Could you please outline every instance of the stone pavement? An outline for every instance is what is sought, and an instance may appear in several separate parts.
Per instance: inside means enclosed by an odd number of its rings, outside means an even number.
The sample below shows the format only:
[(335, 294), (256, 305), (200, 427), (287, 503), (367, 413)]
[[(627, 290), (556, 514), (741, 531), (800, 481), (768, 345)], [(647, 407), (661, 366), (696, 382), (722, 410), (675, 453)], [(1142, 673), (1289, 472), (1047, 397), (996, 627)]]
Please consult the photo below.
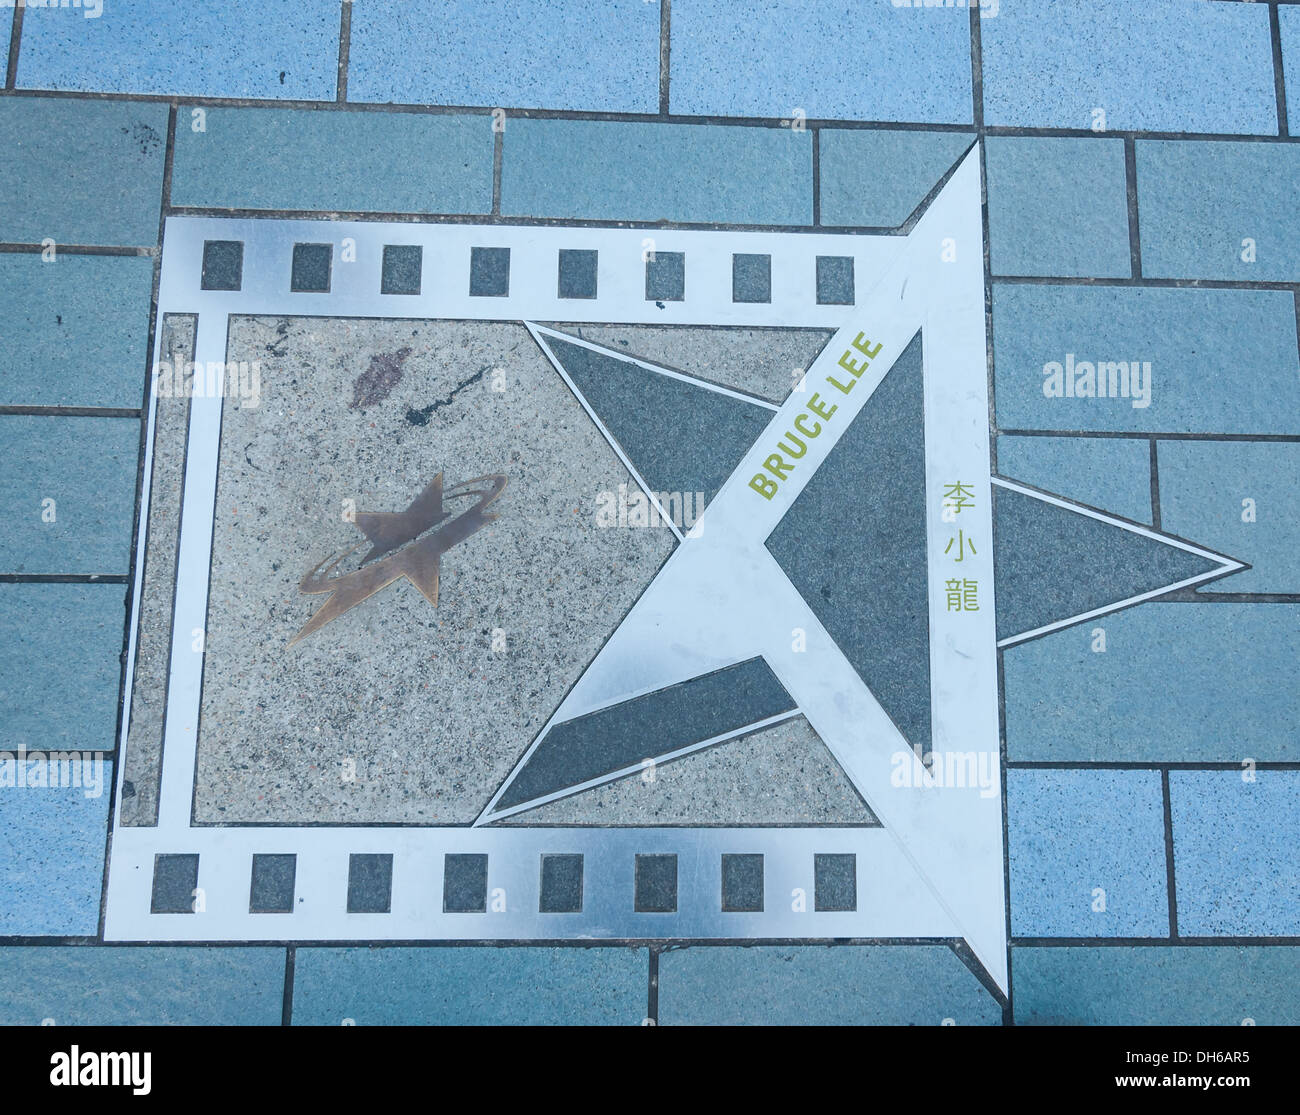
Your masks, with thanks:
[[(1300, 221), (1300, 3), (1223, 0), (992, 0), (977, 6), (879, 0), (446, 0), (230, 0), (219, 6), (88, 0), (13, 9), (0, 118), (0, 509), (0, 796), (0, 1020), (6, 1023), (451, 1024), (1295, 1024), (1300, 1021)], [(299, 580), (405, 508), (444, 469), (446, 493), (474, 476), (507, 475), (492, 521), (442, 554), (436, 606), (418, 576), (388, 587), (286, 650), (326, 597), (299, 594)], [(893, 793), (879, 755), (970, 756), (979, 786)], [(225, 360), (226, 399), (165, 395), (154, 369)], [(730, 615), (726, 652), (691, 638), (735, 582), (773, 590)], [(986, 439), (974, 508), (938, 496)], [(693, 518), (647, 528), (640, 490), (675, 494)], [(805, 662), (851, 682), (862, 703), (840, 714)], [(846, 377), (835, 418), (812, 406), (827, 374)], [(967, 212), (979, 239), (942, 235)], [(969, 634), (969, 670), (944, 656)]]

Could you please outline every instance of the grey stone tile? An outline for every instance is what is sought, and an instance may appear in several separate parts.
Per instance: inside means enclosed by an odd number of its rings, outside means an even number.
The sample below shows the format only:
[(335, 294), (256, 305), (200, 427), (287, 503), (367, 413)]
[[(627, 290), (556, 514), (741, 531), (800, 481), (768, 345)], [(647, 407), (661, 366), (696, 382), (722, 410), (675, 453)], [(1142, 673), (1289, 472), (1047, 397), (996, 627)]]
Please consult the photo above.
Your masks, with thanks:
[(645, 263), (645, 297), (647, 301), (682, 301), (685, 297), (685, 253), (673, 252), (657, 252)]
[(443, 886), (443, 911), (451, 913), (480, 913), (486, 911), (486, 904), (488, 880), (488, 856), (484, 854), (447, 854), (444, 859)]
[(299, 243), (294, 245), (292, 259), (291, 290), (295, 292), (306, 292), (313, 293), (328, 292), (330, 288), (333, 245), (326, 243)]
[(598, 252), (594, 250), (561, 249), (558, 254), (558, 294), (560, 298), (593, 299), (597, 297), (598, 287)]
[(792, 700), (761, 657), (553, 725), (498, 799), (497, 808), (507, 808), (536, 799), (726, 733), (792, 709)]
[(250, 913), (291, 913), (294, 908), (296, 871), (296, 854), (254, 854), (252, 861), (250, 892)]
[(236, 291), (242, 288), (243, 242), (236, 240), (208, 240), (204, 245), (201, 278), (201, 288), (205, 290)]
[(856, 855), (852, 853), (817, 853), (814, 857), (815, 907), (816, 911), (853, 911), (857, 909)]
[(196, 892), (198, 886), (199, 858), (198, 854), (160, 854), (155, 856), (151, 904), (151, 913), (195, 913)]
[(819, 737), (802, 717), (795, 717), (772, 726), (679, 758), (507, 818), (503, 823), (540, 826), (578, 824), (626, 826), (701, 825), (723, 826), (835, 824), (840, 825), (874, 825), (878, 822)]
[(1105, 522), (1009, 489), (994, 487), (997, 635), (1004, 638), (1031, 630), (1200, 575), (1218, 567), (1219, 563)]
[(567, 913), (580, 912), (583, 907), (584, 885), (584, 857), (579, 854), (549, 854), (541, 856), (541, 868), (539, 910), (543, 913)]
[(602, 325), (557, 323), (554, 327), (614, 350), (777, 403), (782, 403), (832, 335), (828, 330), (755, 327), (697, 327), (670, 325)]
[(735, 253), (732, 257), (733, 268), (732, 285), (732, 298), (735, 303), (767, 303), (771, 301), (771, 256), (766, 254)]
[(852, 257), (818, 256), (816, 262), (816, 296), (818, 304), (851, 305), (855, 304), (855, 286), (854, 261)]
[(381, 293), (391, 295), (417, 295), (421, 292), (422, 282), (423, 248), (419, 245), (385, 245), (383, 249), (382, 264)]
[(579, 390), (653, 491), (691, 496), (697, 518), (701, 510), (697, 503), (710, 501), (770, 420), (772, 411), (670, 376), (657, 374), (614, 356), (551, 337), (546, 342)]
[(677, 856), (673, 854), (638, 854), (635, 859), (635, 908), (637, 912), (669, 913), (677, 911), (677, 879), (678, 871)]
[(723, 854), (721, 861), (721, 898), (722, 910), (726, 912), (761, 912), (764, 908), (764, 857), (760, 854)]
[(348, 913), (388, 913), (391, 907), (392, 873), (392, 854), (350, 854), (349, 861), (347, 908)]
[(472, 247), (471, 252), (471, 259), (469, 291), (471, 296), (490, 297), (503, 297), (509, 294), (510, 268), (510, 249), (497, 247)]

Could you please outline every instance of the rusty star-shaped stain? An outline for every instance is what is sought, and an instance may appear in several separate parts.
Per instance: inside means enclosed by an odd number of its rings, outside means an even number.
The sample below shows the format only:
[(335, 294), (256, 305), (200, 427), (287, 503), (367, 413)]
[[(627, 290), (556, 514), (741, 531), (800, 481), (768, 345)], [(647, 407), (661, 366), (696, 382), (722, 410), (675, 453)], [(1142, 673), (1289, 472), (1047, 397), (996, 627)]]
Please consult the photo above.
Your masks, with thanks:
[[(432, 606), (437, 607), (441, 555), (500, 516), (485, 509), (502, 494), (508, 477), (498, 474), (476, 478), (444, 491), (441, 471), (403, 512), (357, 512), (352, 520), (372, 546), (355, 571), (332, 577), (335, 568), (366, 545), (365, 541), (334, 557), (325, 559), (304, 576), (298, 588), (304, 594), (330, 593), (326, 601), (290, 641), (291, 646), (404, 576), (422, 593)], [(478, 497), (474, 505), (454, 515), (444, 508), (444, 501)]]

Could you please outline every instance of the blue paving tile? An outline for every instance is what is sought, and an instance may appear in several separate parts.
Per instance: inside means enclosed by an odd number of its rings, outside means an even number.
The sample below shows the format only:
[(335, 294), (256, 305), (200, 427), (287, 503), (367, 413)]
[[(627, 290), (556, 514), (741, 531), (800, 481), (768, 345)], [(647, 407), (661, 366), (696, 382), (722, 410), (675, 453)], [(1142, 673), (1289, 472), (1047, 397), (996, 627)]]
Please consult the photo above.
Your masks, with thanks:
[(0, 194), (12, 200), (0, 214), (0, 240), (36, 244), (49, 237), (62, 244), (145, 246), (157, 244), (169, 106), (155, 103), (18, 97), (0, 99), (0, 146), (7, 154), (0, 166)]
[(0, 511), (7, 528), (0, 536), (0, 572), (35, 574), (126, 574), (129, 565), (141, 423), (133, 418), (92, 418), (0, 415)]
[(998, 474), (1132, 520), (1149, 523), (1151, 519), (1149, 444), (1138, 439), (1082, 437), (1023, 437), (1002, 435), (997, 440)]
[(511, 120), (504, 137), (502, 176), (502, 213), (509, 215), (617, 220), (810, 225), (812, 217), (812, 148), (810, 135), (771, 128), (564, 120)]
[(127, 587), (113, 584), (0, 584), (0, 748), (12, 751), (18, 748), (70, 750), (112, 749), (115, 740)]
[[(1114, 432), (1300, 433), (1300, 356), (1297, 352), (1295, 303), (1290, 292), (994, 284), (994, 343), (996, 411), (999, 428)], [(1047, 365), (1073, 362), (1150, 362), (1150, 406), (1134, 408), (1135, 399), (1047, 397)]]
[(21, 757), (11, 752), (0, 755), (0, 843), (8, 852), (0, 862), (0, 935), (49, 936), (95, 935), (98, 926), (112, 766), (98, 755), (86, 762), (67, 760), (48, 762), (44, 753)]
[(1248, 562), (1253, 566), (1206, 591), (1300, 593), (1300, 443), (1169, 441), (1158, 444), (1162, 528)]
[(148, 257), (104, 257), (64, 254), (49, 264), (33, 253), (0, 256), (0, 405), (31, 405), (138, 408), (141, 404), (148, 344), (149, 309), (154, 263)]
[(1001, 1022), (1001, 1007), (950, 949), (942, 946), (860, 946), (756, 947), (698, 946), (662, 953), (659, 968), (659, 1022), (664, 1025), (940, 1025), (947, 1018), (959, 1025), (995, 1025)]
[(205, 132), (178, 125), (171, 194), (174, 205), (229, 208), (430, 213), (485, 213), (491, 209), (494, 140), (489, 116), (245, 108), (207, 108)]
[(1288, 129), (1291, 136), (1300, 135), (1300, 8), (1293, 6), (1279, 6), (1278, 10), (1284, 66), (1284, 78), (1287, 97)]
[(339, 1025), (346, 1017), (361, 1025), (638, 1025), (647, 1010), (648, 951), (621, 947), (565, 948), (432, 947), (428, 948), (333, 949), (307, 948), (296, 952), (293, 1021), (300, 1025)]
[[(1195, 0), (1150, 0), (1138, 6), (1127, 0), (1094, 0), (1083, 6), (1071, 0), (1001, 0), (997, 17), (981, 20), (985, 114), (987, 124), (1088, 129), (1095, 127), (1094, 110), (1104, 109), (1106, 129), (1249, 134), (1277, 134), (1269, 16), (1263, 5), (1202, 3)], [(1213, 95), (1207, 95), (1207, 75), (1213, 75)]]
[(1148, 277), (1230, 279), (1253, 281), (1300, 281), (1300, 228), (1293, 216), (1300, 207), (1300, 147), (1289, 144), (1236, 142), (1140, 141), (1135, 145), (1143, 274)]
[(902, 225), (973, 141), (973, 135), (963, 132), (824, 129), (819, 134), (820, 222), (832, 226), (896, 227)]
[(17, 85), (24, 88), (216, 97), (312, 100), (334, 100), (336, 92), (340, 19), (337, 0), (226, 0), (221, 5), (185, 4), (160, 5), (152, 0), (83, 0), (82, 9), (28, 6), (23, 25)]
[(676, 114), (787, 117), (800, 108), (808, 118), (963, 123), (972, 121), (969, 14), (966, 9), (901, 10), (898, 5), (828, 0), (812, 5), (795, 0), (757, 0), (743, 5), (721, 0), (676, 0), (671, 9), (670, 108)]
[(1125, 937), (1166, 936), (1169, 932), (1162, 790), (1159, 772), (1136, 770), (1012, 770), (1007, 771), (1007, 803), (1012, 933), (1021, 937)]
[[(1294, 684), (1293, 666), (1300, 658), (1300, 606), (1276, 604), (1145, 604), (1007, 649), (1004, 654), (1007, 748), (1011, 761), (1239, 761), (1244, 755), (1270, 761), (1300, 760), (1300, 747), (1293, 732), (1280, 731), (1278, 726), (1300, 723), (1300, 691)], [(1105, 630), (1105, 652), (1093, 652), (1095, 628)]]
[(0, 1025), (38, 1025), (46, 1018), (61, 1026), (92, 1025), (279, 1025), (282, 1019), (285, 951), (274, 947), (120, 947), (87, 945), (64, 947), (9, 947), (3, 959), (11, 969), (0, 992)]
[(1110, 1026), (1195, 1025), (1241, 1026), (1247, 1018), (1257, 1025), (1300, 1025), (1300, 949), (1290, 947), (1168, 946), (1038, 947), (1019, 946), (1012, 949), (1015, 1021), (1019, 1025), (1106, 1025)]
[(1180, 936), (1300, 936), (1300, 862), (1295, 851), (1300, 844), (1300, 771), (1257, 771), (1228, 771), (1173, 771), (1170, 775), (1171, 811), (1175, 852), (1175, 876)]
[[(350, 33), (348, 99), (352, 101), (517, 107), (618, 112), (657, 113), (659, 105), (660, 4), (638, 0), (600, 3), (589, 0), (446, 0), (436, 5), (411, 4), (408, 0), (370, 0), (354, 6)], [(421, 64), (409, 64), (414, 55)]]
[(994, 275), (1125, 277), (1132, 275), (1123, 144), (1120, 139), (1012, 137), (987, 138), (986, 156), (991, 264)]

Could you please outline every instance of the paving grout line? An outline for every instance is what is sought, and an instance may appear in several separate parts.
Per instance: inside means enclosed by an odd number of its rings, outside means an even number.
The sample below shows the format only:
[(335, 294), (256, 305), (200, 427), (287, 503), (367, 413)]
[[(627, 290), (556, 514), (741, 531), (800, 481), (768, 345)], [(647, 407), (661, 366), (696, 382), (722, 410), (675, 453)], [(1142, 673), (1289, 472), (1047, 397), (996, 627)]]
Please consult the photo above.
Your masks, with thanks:
[[(821, 228), (821, 213), (820, 128), (814, 126), (810, 131), (812, 147), (811, 160), (812, 200), (812, 226)], [(907, 227), (907, 221), (901, 227)]]
[(0, 584), (110, 584), (123, 585), (129, 583), (129, 574), (54, 574), (0, 573)]
[[(159, 254), (157, 247), (144, 247), (64, 244), (60, 243), (56, 246), (60, 254), (129, 257), (151, 257)], [(1, 242), (0, 253), (23, 254), (42, 254), (46, 249), (45, 245), (37, 243)]]
[(504, 118), (501, 128), (494, 128), (493, 145), (492, 187), (491, 216), (499, 218), (501, 214), (501, 203), (504, 143)]
[[(1036, 770), (1082, 770), (1205, 771), (1226, 771), (1239, 772), (1243, 769), (1242, 762), (1233, 760), (1204, 761), (1075, 760), (1011, 760), (1008, 765), (1013, 769)], [(1300, 761), (1265, 761), (1253, 760), (1253, 769), (1281, 772), (1300, 771)]]
[(1163, 832), (1166, 854), (1166, 872), (1168, 915), (1171, 939), (1178, 939), (1177, 902), (1175, 871), (1175, 850), (1172, 817), (1170, 774), (1168, 768), (1161, 771), (1163, 811)]
[(1053, 437), (1155, 439), (1177, 441), (1247, 441), (1291, 443), (1300, 441), (1300, 434), (1209, 433), (1188, 433), (1151, 431), (1089, 430), (1055, 430), (1012, 428), (997, 428), (995, 434), (1001, 436), (1034, 437)]
[(286, 955), (283, 982), (283, 993), (281, 1026), (288, 1027), (292, 1025), (292, 1016), (296, 961), (296, 948), (292, 945), (288, 945), (285, 950)]
[(139, 419), (143, 413), (140, 409), (134, 408), (83, 407), (54, 405), (48, 406), (16, 405), (0, 405), (0, 416), (81, 417), (132, 418)]
[(1022, 948), (1138, 947), (1163, 949), (1214, 948), (1294, 948), (1300, 945), (1300, 936), (1274, 936), (1244, 937), (1240, 936), (1167, 938), (1163, 937), (1017, 937), (1013, 942), (1013, 947)]
[(1274, 2), (1269, 5), (1270, 32), (1276, 104), (1278, 123), (1278, 133), (1280, 137), (1289, 137), (1287, 98), (1285, 84), (1283, 55), (1281, 37), (1279, 6)]
[(1141, 280), (1142, 274), (1136, 160), (1136, 142), (1130, 137), (1124, 140), (1126, 193), (1129, 233), (1131, 275), (1134, 280)]
[(14, 4), (14, 13), (12, 20), (11, 40), (8, 54), (6, 78), (4, 87), (6, 91), (15, 89), (16, 78), (20, 49), (22, 28), (25, 9), (24, 4)]
[(1158, 464), (1157, 437), (1153, 435), (1150, 440), (1149, 447), (1149, 471), (1152, 526), (1157, 532), (1162, 530), (1161, 521), (1162, 523)]
[(352, 8), (352, 0), (340, 0), (340, 24), (335, 102), (342, 104), (347, 102)]
[(659, 1022), (659, 949), (648, 943), (647, 1002), (645, 1024), (657, 1026)]
[(1290, 281), (1215, 279), (1160, 278), (1145, 276), (1139, 279), (1120, 277), (1091, 277), (1036, 275), (993, 275), (993, 282), (997, 284), (1090, 287), (1120, 287), (1166, 289), (1243, 290), (1263, 290), (1300, 291), (1300, 282)]

